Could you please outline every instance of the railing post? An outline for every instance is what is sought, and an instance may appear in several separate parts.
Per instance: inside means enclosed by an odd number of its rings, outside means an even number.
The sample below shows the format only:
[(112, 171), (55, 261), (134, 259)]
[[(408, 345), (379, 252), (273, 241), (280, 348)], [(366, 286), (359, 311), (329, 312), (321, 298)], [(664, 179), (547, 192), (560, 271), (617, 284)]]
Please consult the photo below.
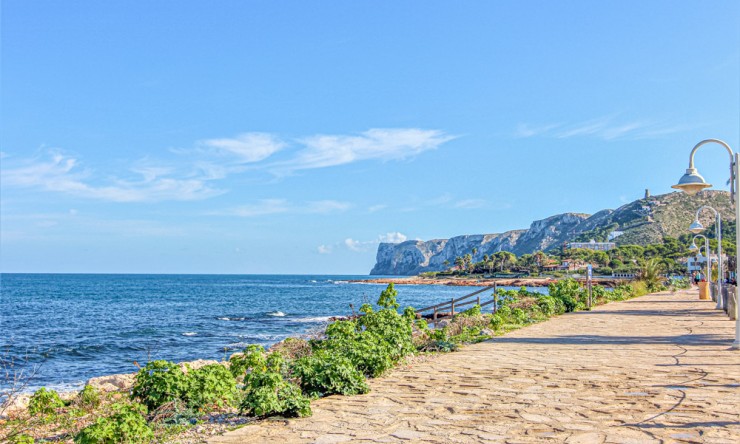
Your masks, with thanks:
[(477, 305), (480, 306), (480, 296), (478, 296), (477, 299)]
[(452, 316), (454, 316), (455, 312), (455, 301), (453, 297), (451, 300), (451, 308)]
[(437, 308), (435, 305), (433, 315), (433, 325), (436, 329), (437, 317)]
[(495, 314), (497, 311), (498, 300), (497, 289), (497, 285), (494, 281), (493, 301), (494, 299), (493, 307), (493, 311), (491, 311)]

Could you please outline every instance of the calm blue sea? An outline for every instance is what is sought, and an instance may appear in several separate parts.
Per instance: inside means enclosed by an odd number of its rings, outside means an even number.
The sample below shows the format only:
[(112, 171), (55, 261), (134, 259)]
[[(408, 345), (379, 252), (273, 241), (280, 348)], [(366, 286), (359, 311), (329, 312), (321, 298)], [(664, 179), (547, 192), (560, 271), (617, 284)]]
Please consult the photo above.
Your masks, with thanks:
[[(244, 275), (111, 275), (89, 274), (1, 274), (0, 279), (0, 356), (6, 362), (12, 357), (17, 369), (25, 365), (27, 373), (35, 366), (39, 369), (29, 389), (44, 386), (65, 390), (81, 387), (89, 377), (137, 371), (133, 362), (145, 363), (150, 359), (181, 361), (200, 359), (221, 359), (249, 344), (270, 345), (287, 337), (300, 335), (323, 326), (329, 317), (351, 314), (350, 303), (357, 309), (364, 302), (375, 303), (385, 285), (347, 283), (352, 279), (362, 279), (368, 276)], [(430, 305), (475, 291), (472, 287), (424, 286), (397, 286), (400, 307)]]

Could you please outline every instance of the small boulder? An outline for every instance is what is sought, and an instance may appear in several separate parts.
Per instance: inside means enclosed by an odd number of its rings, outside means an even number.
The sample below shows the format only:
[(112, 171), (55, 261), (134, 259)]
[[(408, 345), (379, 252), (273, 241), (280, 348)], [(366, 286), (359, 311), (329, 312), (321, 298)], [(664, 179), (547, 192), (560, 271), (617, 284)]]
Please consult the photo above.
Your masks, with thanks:
[(136, 373), (132, 373), (130, 374), (116, 374), (92, 378), (87, 381), (86, 385), (89, 385), (103, 392), (122, 391), (129, 390), (134, 384)]

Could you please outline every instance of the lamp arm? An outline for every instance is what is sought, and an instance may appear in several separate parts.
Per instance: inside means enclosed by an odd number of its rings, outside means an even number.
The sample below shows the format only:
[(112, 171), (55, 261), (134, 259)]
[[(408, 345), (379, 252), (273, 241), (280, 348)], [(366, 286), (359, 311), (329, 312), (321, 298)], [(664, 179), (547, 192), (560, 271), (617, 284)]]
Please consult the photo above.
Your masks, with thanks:
[(735, 164), (734, 153), (730, 146), (724, 141), (717, 139), (705, 139), (696, 144), (693, 148), (690, 154), (689, 166), (690, 170), (694, 168), (694, 157), (698, 148), (708, 143), (717, 143), (725, 147), (729, 154), (730, 158), (730, 184), (731, 200), (734, 205), (735, 199), (735, 192), (736, 194), (735, 184), (737, 172), (737, 165)]

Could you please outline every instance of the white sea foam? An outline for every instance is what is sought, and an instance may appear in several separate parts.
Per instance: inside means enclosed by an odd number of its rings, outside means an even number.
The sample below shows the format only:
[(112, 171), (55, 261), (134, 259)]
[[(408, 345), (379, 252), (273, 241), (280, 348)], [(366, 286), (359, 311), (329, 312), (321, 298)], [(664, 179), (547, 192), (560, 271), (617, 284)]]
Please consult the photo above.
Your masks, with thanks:
[(181, 334), (184, 336), (195, 336), (198, 334), (195, 332), (185, 332)]
[(291, 319), (291, 320), (299, 322), (314, 323), (318, 323), (329, 322), (332, 317), (328, 316), (323, 316), (325, 317), (307, 317), (297, 318)]
[(279, 317), (284, 317), (287, 315), (283, 312), (279, 311), (277, 311), (273, 312), (267, 313), (268, 316)]
[(247, 319), (244, 317), (218, 317), (217, 320), (226, 321), (243, 321)]

